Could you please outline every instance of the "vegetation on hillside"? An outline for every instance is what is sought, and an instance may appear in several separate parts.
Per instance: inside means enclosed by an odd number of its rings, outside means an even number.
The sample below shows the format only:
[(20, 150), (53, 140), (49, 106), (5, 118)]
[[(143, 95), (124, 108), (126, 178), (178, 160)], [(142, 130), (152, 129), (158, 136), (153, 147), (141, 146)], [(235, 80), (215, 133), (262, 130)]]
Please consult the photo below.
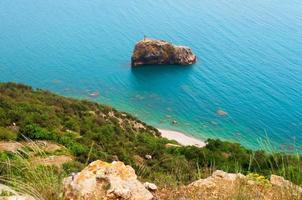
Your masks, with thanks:
[[(219, 169), (230, 172), (240, 172), (245, 174), (253, 172), (268, 176), (272, 174), (281, 175), (298, 184), (302, 184), (302, 163), (300, 155), (291, 155), (280, 153), (269, 153), (262, 151), (250, 151), (239, 144), (209, 139), (206, 147), (202, 148), (191, 146), (167, 146), (166, 144), (175, 142), (160, 137), (158, 131), (126, 113), (120, 112), (110, 107), (85, 100), (78, 100), (59, 96), (44, 90), (34, 89), (25, 85), (13, 83), (0, 83), (0, 140), (12, 140), (21, 142), (25, 140), (49, 140), (65, 146), (74, 157), (74, 161), (64, 164), (63, 170), (51, 170), (52, 173), (59, 173), (60, 177), (79, 170), (89, 162), (99, 159), (106, 161), (120, 160), (132, 166), (136, 171), (140, 179), (151, 181), (159, 185), (169, 186), (189, 183), (199, 178), (206, 176), (215, 169)], [(18, 165), (18, 156), (8, 152), (0, 152), (0, 163), (14, 162)], [(2, 167), (0, 173), (2, 177), (9, 175), (23, 176), (24, 171), (12, 170)], [(153, 159), (146, 159), (145, 155), (151, 155)]]

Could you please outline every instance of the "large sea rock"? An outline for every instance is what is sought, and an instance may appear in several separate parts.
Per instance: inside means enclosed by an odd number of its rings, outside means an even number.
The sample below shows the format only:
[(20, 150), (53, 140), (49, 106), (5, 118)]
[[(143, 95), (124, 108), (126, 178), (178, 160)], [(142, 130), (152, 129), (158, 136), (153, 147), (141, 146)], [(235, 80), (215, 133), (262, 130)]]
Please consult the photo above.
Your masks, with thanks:
[(181, 46), (177, 46), (170, 43), (166, 41), (146, 38), (140, 41), (136, 44), (132, 55), (131, 62), (132, 66), (146, 65), (155, 64), (161, 64), (190, 65), (196, 62), (197, 58), (196, 56), (189, 47)]
[(64, 186), (63, 199), (66, 200), (76, 199), (79, 200), (96, 200), (100, 199), (109, 200), (117, 199), (122, 200), (151, 200), (153, 197), (152, 193), (147, 190), (141, 182), (137, 180), (137, 177), (133, 168), (127, 165), (122, 162), (115, 162), (109, 163), (98, 160), (93, 162), (80, 172), (79, 173), (65, 179), (64, 180)]

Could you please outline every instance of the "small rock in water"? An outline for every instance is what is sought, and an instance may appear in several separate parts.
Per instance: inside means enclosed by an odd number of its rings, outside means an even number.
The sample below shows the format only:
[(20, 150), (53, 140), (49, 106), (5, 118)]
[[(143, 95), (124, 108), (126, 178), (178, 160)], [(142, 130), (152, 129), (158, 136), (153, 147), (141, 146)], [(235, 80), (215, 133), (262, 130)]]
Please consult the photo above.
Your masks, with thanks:
[(218, 123), (214, 121), (210, 121), (211, 124), (214, 125), (218, 125)]
[(218, 113), (216, 114), (223, 117), (228, 115), (228, 113), (221, 109), (218, 109), (216, 113)]
[(53, 82), (52, 83), (56, 84), (61, 83), (61, 81), (56, 79), (51, 81)]
[(135, 99), (138, 100), (144, 100), (144, 96), (137, 94), (136, 96), (135, 94)]
[(93, 92), (88, 95), (91, 97), (97, 97), (101, 94), (98, 92)]
[(174, 110), (171, 108), (169, 106), (166, 110), (170, 112), (172, 112)]
[(173, 119), (172, 124), (177, 124), (177, 122), (178, 121), (174, 120)]
[(241, 135), (241, 133), (240, 132), (236, 132), (233, 134), (237, 137), (240, 137)]

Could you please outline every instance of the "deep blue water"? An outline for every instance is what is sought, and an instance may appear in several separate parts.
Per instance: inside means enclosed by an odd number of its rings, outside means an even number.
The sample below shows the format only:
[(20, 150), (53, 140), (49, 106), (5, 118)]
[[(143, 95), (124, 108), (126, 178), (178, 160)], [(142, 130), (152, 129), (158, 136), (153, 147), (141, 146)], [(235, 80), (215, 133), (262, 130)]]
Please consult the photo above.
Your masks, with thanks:
[[(253, 148), (259, 148), (259, 138), (268, 136), (278, 149), (283, 144), (293, 144), (302, 145), (302, 0), (286, 0), (282, 1), (264, 0), (243, 1), (237, 0), (147, 0), (143, 1), (137, 0), (120, 1), (116, 0), (25, 0), (0, 0), (0, 81), (15, 81), (50, 90), (63, 95), (81, 98), (88, 98), (111, 105), (135, 115), (139, 118), (157, 127), (179, 130), (201, 138), (217, 138), (240, 142), (246, 146)], [(190, 67), (176, 66), (149, 66), (132, 69), (129, 64), (133, 47), (138, 40), (142, 39), (144, 34), (153, 38), (164, 39), (180, 45), (190, 46), (199, 58), (198, 63)], [(229, 113), (227, 117), (220, 117), (215, 113), (219, 108)], [(89, 97), (90, 92), (99, 92), (100, 96), (96, 98)], [(171, 120), (177, 120), (178, 125), (172, 125)]]

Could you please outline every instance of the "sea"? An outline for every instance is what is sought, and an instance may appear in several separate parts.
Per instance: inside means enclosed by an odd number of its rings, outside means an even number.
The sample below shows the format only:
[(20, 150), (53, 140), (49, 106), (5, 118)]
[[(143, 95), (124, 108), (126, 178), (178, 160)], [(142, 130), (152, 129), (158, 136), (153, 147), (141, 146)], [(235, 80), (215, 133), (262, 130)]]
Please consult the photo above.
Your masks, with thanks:
[[(302, 0), (256, 0), (250, 1), (232, 0), (77, 0), (0, 0), (0, 82), (12, 81), (30, 85), (34, 87), (48, 90), (64, 96), (90, 100), (113, 106), (119, 110), (128, 112), (147, 123), (159, 128), (179, 131), (201, 139), (218, 139), (239, 143), (251, 149), (262, 149), (271, 146), (277, 150), (285, 151), (289, 150), (302, 151)], [(143, 66), (131, 69), (130, 63), (133, 47), (144, 37), (166, 40), (175, 44), (189, 46), (198, 57), (198, 62), (190, 66)]]

